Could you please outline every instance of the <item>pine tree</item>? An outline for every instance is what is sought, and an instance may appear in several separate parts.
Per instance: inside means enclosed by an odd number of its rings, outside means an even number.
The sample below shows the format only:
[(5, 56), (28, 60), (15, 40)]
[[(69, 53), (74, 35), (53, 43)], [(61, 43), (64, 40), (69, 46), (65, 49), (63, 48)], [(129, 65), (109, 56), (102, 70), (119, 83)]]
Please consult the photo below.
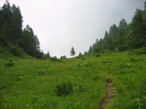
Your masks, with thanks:
[(16, 7), (14, 4), (12, 7), (12, 11), (11, 26), (11, 40), (13, 44), (19, 44), (22, 42), (20, 42), (22, 38), (22, 17), (19, 7)]
[(145, 43), (146, 45), (146, 24), (145, 24), (142, 12), (142, 10), (137, 9), (137, 10), (133, 18), (131, 26), (131, 34), (129, 36), (129, 46), (131, 46), (133, 48), (140, 48), (146, 46)]
[(43, 52), (40, 49), (40, 43), (38, 38), (34, 33), (32, 28), (28, 25), (22, 31), (22, 17), (21, 13), (20, 8), (15, 6), (16, 5), (12, 5), (12, 8), (10, 5), (8, 1), (9, 0), (6, 0), (6, 2), (0, 9), (0, 45), (9, 48), (7, 49), (15, 55), (19, 55), (21, 50), (27, 53), (32, 56), (40, 58), (43, 56)]
[(23, 32), (23, 40), (21, 41), (23, 41), (22, 45), (21, 45), (25, 52), (26, 52), (32, 56), (37, 56), (37, 52), (38, 54), (40, 52), (39, 41), (36, 35), (34, 35), (34, 33), (32, 29), (28, 24), (24, 29)]
[(75, 49), (72, 47), (70, 52), (71, 56), (74, 56), (75, 54)]

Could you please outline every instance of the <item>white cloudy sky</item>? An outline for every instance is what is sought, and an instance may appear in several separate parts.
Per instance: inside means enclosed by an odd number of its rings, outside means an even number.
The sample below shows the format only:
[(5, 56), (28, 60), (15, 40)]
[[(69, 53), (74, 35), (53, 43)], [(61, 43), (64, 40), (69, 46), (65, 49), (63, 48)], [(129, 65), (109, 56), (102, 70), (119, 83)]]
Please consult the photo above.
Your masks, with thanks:
[[(106, 30), (109, 30), (109, 27), (113, 24), (117, 24), (118, 26), (119, 21), (123, 18), (125, 18), (127, 22), (131, 22), (131, 20), (137, 8), (143, 9), (144, 7), (144, 3), (146, 0), (9, 0), (10, 4), (15, 4), (15, 5), (20, 7), (23, 18), (23, 25), (25, 28), (26, 24), (28, 24), (33, 28), (34, 32), (38, 37), (40, 41), (41, 45), (40, 43), (41, 48), (45, 53), (50, 52), (51, 56), (55, 56), (55, 55), (59, 57), (62, 55), (70, 56), (70, 50), (72, 46), (74, 47), (77, 53), (87, 51), (89, 47), (89, 46), (93, 44), (97, 38), (101, 38), (103, 37)], [(0, 5), (1, 5), (6, 2), (4, 0), (0, 0)]]

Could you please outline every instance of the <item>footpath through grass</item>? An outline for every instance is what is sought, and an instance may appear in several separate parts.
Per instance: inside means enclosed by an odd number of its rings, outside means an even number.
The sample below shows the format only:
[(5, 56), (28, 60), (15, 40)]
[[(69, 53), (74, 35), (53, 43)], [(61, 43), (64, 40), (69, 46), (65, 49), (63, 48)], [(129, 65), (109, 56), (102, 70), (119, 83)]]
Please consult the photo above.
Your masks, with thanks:
[[(46, 60), (24, 59), (16, 59), (12, 58), (10, 59), (6, 59), (0, 58), (0, 109), (98, 109), (99, 105), (104, 98), (106, 93), (106, 82), (108, 79), (112, 79), (113, 84), (117, 93), (117, 94), (108, 105), (106, 109), (145, 109), (146, 107), (146, 60), (146, 55), (142, 55), (130, 54), (126, 52), (121, 53), (112, 53), (94, 56), (85, 57), (81, 58), (74, 59), (58, 60)], [(112, 74), (112, 77), (107, 76)]]

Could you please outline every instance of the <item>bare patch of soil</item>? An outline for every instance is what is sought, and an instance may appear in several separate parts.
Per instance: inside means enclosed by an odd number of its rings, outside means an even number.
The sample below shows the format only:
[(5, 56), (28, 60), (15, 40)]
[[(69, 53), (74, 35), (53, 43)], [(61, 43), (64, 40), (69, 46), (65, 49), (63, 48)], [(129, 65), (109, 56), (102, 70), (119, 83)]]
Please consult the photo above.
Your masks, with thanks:
[(112, 81), (107, 81), (106, 86), (106, 96), (100, 104), (98, 109), (105, 109), (108, 104), (112, 99), (115, 95), (116, 96), (117, 93), (114, 91), (114, 87), (113, 86)]

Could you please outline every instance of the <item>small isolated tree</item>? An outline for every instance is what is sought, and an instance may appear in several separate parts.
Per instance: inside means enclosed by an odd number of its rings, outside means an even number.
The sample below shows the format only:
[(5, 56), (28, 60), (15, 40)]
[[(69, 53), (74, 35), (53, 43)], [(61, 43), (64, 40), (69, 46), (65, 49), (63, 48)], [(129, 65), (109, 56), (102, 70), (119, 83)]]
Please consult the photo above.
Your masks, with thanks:
[(72, 47), (70, 52), (71, 56), (74, 56), (75, 54), (75, 49)]
[(80, 52), (78, 56), (78, 57), (82, 57), (84, 55)]
[(51, 57), (49, 52), (47, 52), (48, 59), (49, 58)]

